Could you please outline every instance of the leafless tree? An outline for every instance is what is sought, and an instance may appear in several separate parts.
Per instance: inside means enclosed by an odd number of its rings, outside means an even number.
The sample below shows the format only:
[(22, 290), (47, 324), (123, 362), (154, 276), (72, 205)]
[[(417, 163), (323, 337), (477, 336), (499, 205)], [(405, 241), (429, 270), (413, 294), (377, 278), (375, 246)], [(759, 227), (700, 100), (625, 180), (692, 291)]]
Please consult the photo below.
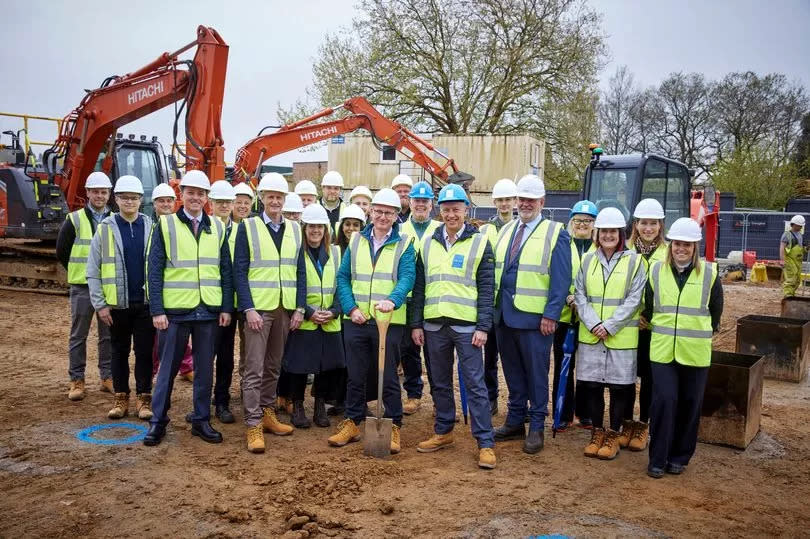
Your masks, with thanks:
[(608, 154), (623, 154), (633, 152), (633, 143), (638, 137), (639, 124), (633, 121), (632, 110), (639, 93), (634, 84), (634, 77), (628, 70), (626, 66), (619, 66), (609, 80), (608, 89), (602, 93), (598, 109), (602, 135), (601, 145)]

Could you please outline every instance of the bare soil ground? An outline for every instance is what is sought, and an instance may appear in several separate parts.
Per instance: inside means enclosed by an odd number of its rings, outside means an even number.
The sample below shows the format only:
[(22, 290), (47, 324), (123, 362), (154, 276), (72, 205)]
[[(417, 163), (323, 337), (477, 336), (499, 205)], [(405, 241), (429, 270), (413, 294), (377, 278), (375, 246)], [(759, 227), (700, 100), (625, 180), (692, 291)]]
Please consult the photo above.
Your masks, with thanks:
[[(810, 488), (810, 381), (799, 384), (765, 381), (761, 432), (746, 451), (701, 444), (686, 474), (655, 480), (646, 477), (647, 454), (624, 452), (612, 463), (582, 457), (589, 432), (574, 428), (551, 439), (549, 428), (545, 449), (535, 457), (522, 453), (520, 441), (497, 445), (498, 469), (487, 471), (477, 469), (475, 443), (463, 423), (456, 428), (456, 446), (433, 454), (418, 454), (414, 446), (433, 431), (429, 396), (420, 411), (407, 418), (402, 432), (403, 452), (387, 462), (365, 458), (360, 443), (338, 449), (328, 447), (325, 440), (332, 429), (299, 430), (286, 439), (265, 435), (269, 450), (262, 456), (245, 452), (243, 426), (214, 424), (226, 436), (222, 445), (209, 445), (192, 436), (182, 418), (190, 406), (191, 385), (177, 381), (168, 436), (158, 448), (148, 448), (138, 443), (105, 446), (79, 441), (75, 433), (92, 425), (113, 423), (105, 418), (113, 397), (99, 392), (93, 332), (88, 360), (88, 397), (75, 403), (66, 400), (69, 311), (67, 298), (0, 291), (0, 533), (0, 537), (49, 536), (277, 536), (285, 533), (290, 522), (300, 529), (289, 536), (390, 537), (422, 536), (513, 537), (543, 534), (594, 536), (805, 536), (810, 522), (806, 509)], [(716, 347), (733, 351), (735, 318), (749, 313), (779, 314), (779, 288), (740, 285), (726, 286), (726, 311)], [(132, 430), (114, 429), (97, 433), (98, 438), (128, 437)], [(506, 389), (501, 395), (501, 410), (505, 410)], [(503, 414), (493, 419), (496, 425), (503, 421)]]

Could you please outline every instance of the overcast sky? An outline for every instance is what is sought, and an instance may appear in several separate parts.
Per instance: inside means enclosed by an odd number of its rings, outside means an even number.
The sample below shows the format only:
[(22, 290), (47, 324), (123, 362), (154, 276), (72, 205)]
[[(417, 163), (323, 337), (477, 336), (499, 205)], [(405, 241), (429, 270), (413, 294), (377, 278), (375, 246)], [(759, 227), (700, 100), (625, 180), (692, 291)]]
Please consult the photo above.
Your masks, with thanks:
[[(304, 94), (312, 79), (311, 64), (324, 35), (350, 23), (355, 12), (353, 1), (218, 1), (204, 0), (161, 2), (146, 0), (135, 2), (83, 1), (62, 3), (38, 0), (4, 3), (0, 31), (4, 43), (0, 55), (4, 75), (0, 100), (0, 111), (62, 117), (80, 102), (85, 88), (96, 88), (106, 76), (134, 71), (165, 51), (172, 51), (193, 40), (198, 23), (214, 27), (230, 46), (228, 73), (222, 122), (228, 161), (232, 163), (235, 151), (264, 125), (276, 124), (277, 103), (288, 105)], [(780, 72), (810, 88), (810, 0), (704, 0), (650, 1), (634, 0), (592, 0), (592, 5), (604, 15), (604, 27), (611, 56), (601, 78), (604, 83), (618, 65), (627, 65), (641, 85), (655, 85), (672, 71), (698, 71), (716, 79), (731, 71)], [(172, 106), (121, 129), (125, 133), (158, 135), (167, 149), (171, 144)], [(270, 164), (289, 165), (294, 161), (326, 160), (326, 150), (311, 152), (291, 152), (271, 159)], [(32, 137), (53, 140), (56, 129), (40, 123), (32, 126)], [(0, 130), (22, 127), (19, 123), (0, 116)]]

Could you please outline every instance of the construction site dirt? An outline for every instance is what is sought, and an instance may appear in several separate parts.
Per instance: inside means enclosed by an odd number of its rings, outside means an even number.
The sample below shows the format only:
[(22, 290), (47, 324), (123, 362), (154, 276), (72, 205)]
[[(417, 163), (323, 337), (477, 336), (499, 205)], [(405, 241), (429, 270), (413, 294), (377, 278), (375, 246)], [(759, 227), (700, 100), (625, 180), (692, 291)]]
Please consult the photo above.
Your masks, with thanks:
[[(81, 402), (66, 399), (69, 310), (67, 298), (0, 290), (0, 488), (0, 537), (57, 536), (166, 536), (411, 537), (415, 536), (516, 537), (545, 534), (592, 536), (797, 536), (806, 534), (810, 520), (805, 509), (810, 492), (810, 384), (765, 380), (760, 432), (745, 451), (701, 443), (685, 474), (656, 480), (646, 477), (647, 454), (623, 451), (614, 462), (583, 458), (589, 432), (575, 427), (552, 438), (548, 427), (545, 449), (537, 455), (523, 454), (519, 440), (497, 445), (498, 468), (491, 471), (478, 469), (476, 445), (464, 423), (456, 425), (455, 446), (432, 454), (418, 454), (416, 444), (433, 433), (430, 397), (426, 395), (421, 409), (403, 421), (402, 453), (384, 461), (362, 456), (362, 442), (334, 449), (325, 442), (332, 430), (313, 427), (283, 438), (266, 434), (267, 452), (259, 456), (246, 452), (244, 425), (212, 423), (224, 436), (223, 444), (209, 445), (192, 436), (183, 416), (191, 408), (191, 385), (176, 381), (168, 436), (158, 448), (144, 447), (137, 439), (145, 423), (130, 417), (121, 428), (105, 418), (113, 396), (99, 392), (93, 330), (88, 348), (88, 396)], [(736, 318), (749, 314), (779, 315), (781, 294), (777, 285), (728, 284), (725, 289), (725, 312), (715, 348), (734, 351)], [(503, 422), (507, 393), (504, 381), (495, 426)], [(238, 378), (235, 374), (233, 409), (241, 419)], [(88, 442), (111, 440), (126, 442), (128, 437), (136, 441), (114, 445)]]

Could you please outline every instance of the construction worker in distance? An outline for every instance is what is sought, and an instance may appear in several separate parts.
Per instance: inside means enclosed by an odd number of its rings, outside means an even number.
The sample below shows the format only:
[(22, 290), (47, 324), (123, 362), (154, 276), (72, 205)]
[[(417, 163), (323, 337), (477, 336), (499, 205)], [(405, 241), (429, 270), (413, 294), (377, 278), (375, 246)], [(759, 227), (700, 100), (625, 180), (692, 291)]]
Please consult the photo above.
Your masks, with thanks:
[[(434, 196), (433, 190), (429, 183), (422, 181), (415, 183), (409, 194), (410, 217), (400, 225), (400, 232), (414, 238), (414, 249), (417, 256), (421, 249), (422, 241), (425, 237), (430, 237), (441, 223), (431, 218)], [(420, 408), (423, 389), (422, 372), (422, 345), (417, 345), (412, 339), (410, 331), (404, 331), (400, 351), (400, 359), (404, 375), (403, 385), (407, 398), (403, 406), (403, 413), (407, 415), (413, 414)], [(430, 365), (425, 348), (425, 359), (429, 385), (431, 378)]]
[(203, 210), (211, 187), (207, 175), (199, 170), (187, 171), (180, 182), (182, 207), (174, 214), (162, 216), (152, 235), (147, 269), (149, 306), (154, 327), (161, 333), (160, 365), (153, 397), (153, 415), (150, 428), (143, 441), (146, 446), (157, 446), (165, 436), (174, 378), (177, 374), (188, 340), (192, 338), (194, 367), (193, 395), (194, 407), (190, 433), (209, 443), (220, 443), (223, 436), (210, 425), (210, 415), (213, 374), (213, 360), (217, 327), (229, 326), (233, 307), (233, 280), (230, 257), (224, 226), (218, 219), (209, 217)]
[(365, 186), (355, 186), (350, 193), (348, 200), (350, 204), (354, 204), (361, 208), (366, 216), (368, 218), (371, 207), (371, 203), (373, 196), (369, 188)]
[[(586, 457), (613, 460), (618, 454), (621, 448), (619, 441), (627, 407), (632, 407), (635, 399), (636, 360), (640, 310), (646, 279), (646, 270), (639, 254), (627, 248), (625, 232), (626, 222), (620, 209), (608, 206), (599, 212), (594, 223), (596, 251), (584, 255), (575, 283), (575, 304), (579, 320), (576, 374), (586, 407), (586, 416), (592, 420), (592, 436), (584, 451)], [(605, 430), (603, 422), (605, 404), (604, 392), (607, 387), (610, 394), (609, 427)]]
[(312, 181), (304, 179), (295, 184), (294, 193), (298, 195), (302, 203), (303, 209), (316, 202), (318, 193), (315, 185)]
[(417, 452), (432, 452), (453, 444), (453, 429), (455, 425), (454, 361), (457, 354), (469, 406), (472, 433), (479, 445), (478, 466), (490, 469), (495, 468), (494, 436), (481, 356), (491, 326), (494, 301), (494, 255), (486, 237), (465, 221), (469, 201), (462, 187), (450, 184), (440, 191), (438, 202), (444, 224), (422, 238), (422, 247), (417, 254), (416, 277), (412, 304), (409, 310), (413, 341), (418, 345), (424, 345), (429, 352), (426, 357), (432, 377), (431, 389), (436, 408), (434, 435), (417, 446)]
[(152, 229), (152, 219), (139, 212), (144, 190), (141, 182), (136, 176), (126, 175), (118, 178), (114, 189), (115, 201), (120, 211), (109, 216), (100, 223), (91, 243), (87, 269), (87, 279), (92, 303), (102, 323), (108, 326), (111, 334), (114, 399), (113, 407), (108, 413), (109, 419), (119, 419), (128, 415), (130, 395), (129, 374), (129, 351), (134, 348), (136, 393), (135, 412), (139, 419), (148, 420), (152, 418), (151, 405), (152, 380), (151, 359), (155, 333), (145, 295), (145, 262), (147, 241)]
[(393, 313), (386, 337), (383, 398), (386, 418), (392, 418), (391, 454), (400, 452), (400, 429), (402, 422), (402, 407), (400, 387), (396, 371), (399, 349), (406, 323), (406, 299), (413, 287), (415, 275), (415, 258), (412, 238), (401, 233), (397, 217), (401, 205), (399, 196), (391, 189), (383, 188), (372, 199), (371, 221), (361, 232), (353, 234), (340, 266), (337, 279), (337, 294), (346, 320), (343, 325), (345, 354), (348, 374), (345, 419), (339, 424), (337, 433), (328, 439), (329, 445), (342, 446), (360, 439), (359, 426), (365, 418), (367, 373), (371, 365), (377, 363), (379, 342), (378, 330), (374, 319), (375, 313)]
[(400, 174), (395, 176), (391, 183), (391, 188), (396, 192), (400, 199), (401, 208), (398, 217), (398, 222), (403, 223), (410, 217), (410, 193), (413, 186), (413, 182), (410, 176), (404, 174)]
[(289, 220), (300, 223), (301, 213), (303, 212), (304, 206), (300, 197), (294, 193), (287, 193), (284, 200), (284, 204), (282, 208), (282, 214), (283, 218)]
[[(541, 213), (545, 200), (544, 182), (536, 175), (525, 175), (518, 183), (518, 219), (504, 226), (499, 233), (495, 246), (496, 328), (499, 352), (509, 392), (508, 412), (504, 425), (495, 430), (495, 440), (524, 439), (523, 451), (531, 455), (542, 450), (544, 443), (544, 424), (548, 411), (548, 374), (553, 336), (571, 283), (571, 262), (569, 236), (561, 224), (543, 218)], [(526, 434), (524, 421), (528, 411), (530, 431)]]
[(330, 170), (322, 177), (321, 184), (322, 196), (319, 202), (326, 210), (330, 220), (331, 225), (334, 231), (334, 225), (339, 221), (340, 213), (345, 204), (341, 198), (341, 192), (344, 186), (344, 181), (342, 176), (339, 172)]
[(112, 187), (110, 180), (104, 172), (97, 171), (89, 175), (84, 185), (87, 195), (87, 203), (85, 207), (68, 214), (60, 229), (56, 244), (57, 257), (67, 271), (67, 280), (70, 286), (71, 327), (69, 341), (69, 368), (70, 386), (68, 398), (73, 401), (82, 400), (85, 396), (85, 375), (87, 339), (93, 317), (97, 318), (98, 340), (98, 368), (101, 381), (100, 391), (113, 393), (111, 366), (111, 348), (109, 327), (102, 323), (92, 305), (86, 277), (87, 263), (92, 238), (98, 225), (111, 214), (107, 205)]
[[(652, 384), (649, 352), (650, 348), (651, 334), (646, 319), (640, 319), (637, 361), (637, 373), (640, 380), (639, 387), (639, 422), (634, 421), (634, 406), (625, 407), (626, 416), (622, 426), (622, 433), (619, 439), (621, 448), (627, 448), (632, 451), (641, 451), (647, 448), (649, 437), (649, 412), (652, 395)], [(665, 212), (660, 202), (652, 198), (640, 200), (634, 210), (632, 229), (628, 247), (641, 255), (648, 275), (651, 264), (657, 261), (665, 261), (668, 250), (668, 245), (664, 237), (665, 227)]]
[(805, 218), (801, 215), (794, 215), (790, 221), (790, 229), (785, 231), (780, 239), (780, 247), (779, 251), (780, 259), (783, 263), (783, 297), (789, 297), (795, 296), (801, 281), (802, 267), (804, 256), (806, 250), (803, 244), (803, 228), (805, 224)]
[(234, 254), (234, 272), (239, 310), (244, 313), (246, 321), (245, 340), (245, 364), (240, 366), (242, 397), (248, 452), (261, 453), (265, 451), (264, 430), (280, 436), (292, 434), (294, 428), (279, 421), (274, 410), (284, 350), (289, 332), (298, 329), (304, 318), (304, 308), (296, 309), (297, 263), (302, 241), (300, 224), (282, 217), (282, 208), (288, 189), (286, 180), (279, 173), (269, 173), (261, 179), (257, 191), (265, 208), (261, 215), (245, 219), (238, 229)]
[[(480, 232), (487, 237), (493, 250), (497, 239), (498, 234), (502, 227), (512, 221), (514, 210), (517, 200), (517, 187), (513, 180), (504, 178), (495, 183), (492, 193), (492, 198), (497, 211), (487, 224), (481, 225)], [(484, 365), (485, 378), (490, 406), (490, 412), (493, 416), (498, 414), (499, 381), (498, 376), (498, 353), (496, 333), (494, 327), (489, 332), (484, 352)]]
[(649, 462), (646, 474), (658, 479), (667, 473), (678, 475), (684, 471), (695, 451), (703, 398), (712, 354), (712, 335), (718, 331), (723, 309), (723, 291), (716, 264), (700, 259), (698, 252), (702, 235), (700, 227), (693, 219), (679, 218), (671, 226), (666, 237), (670, 240), (666, 261), (654, 262), (651, 266), (645, 293), (645, 305), (642, 316), (649, 321), (652, 331), (650, 353), (653, 387), (650, 414), (650, 429)]

